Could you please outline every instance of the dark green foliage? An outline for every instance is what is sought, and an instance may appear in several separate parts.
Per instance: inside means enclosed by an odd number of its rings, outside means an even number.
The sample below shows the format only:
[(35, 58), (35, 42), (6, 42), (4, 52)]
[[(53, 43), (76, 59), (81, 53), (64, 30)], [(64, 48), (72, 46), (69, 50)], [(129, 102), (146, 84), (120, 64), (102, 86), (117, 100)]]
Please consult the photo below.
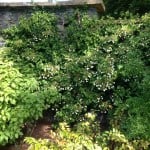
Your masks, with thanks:
[[(148, 109), (150, 105), (148, 92), (149, 90), (149, 48), (150, 42), (149, 38), (150, 26), (150, 15), (146, 13), (143, 17), (131, 16), (129, 18), (116, 20), (110, 17), (107, 17), (99, 19), (91, 18), (86, 15), (81, 15), (79, 18), (73, 15), (70, 19), (70, 23), (65, 29), (62, 37), (57, 27), (57, 18), (53, 15), (42, 12), (37, 12), (27, 19), (22, 19), (18, 25), (10, 29), (5, 30), (4, 35), (11, 50), (5, 51), (1, 51), (1, 59), (13, 63), (9, 69), (8, 64), (2, 64), (0, 67), (8, 69), (15, 70), (14, 78), (8, 75), (10, 71), (6, 71), (6, 77), (3, 77), (4, 81), (0, 78), (2, 82), (2, 89), (9, 86), (14, 82), (16, 90), (8, 90), (7, 96), (4, 96), (5, 90), (1, 96), (1, 102), (0, 115), (6, 116), (6, 118), (0, 117), (1, 136), (0, 144), (4, 144), (17, 138), (21, 133), (21, 129), (28, 120), (37, 119), (41, 116), (44, 109), (51, 108), (56, 112), (56, 119), (59, 121), (65, 121), (71, 125), (84, 119), (84, 114), (90, 111), (97, 113), (101, 126), (107, 126), (107, 128), (115, 128), (122, 131), (129, 139), (149, 139), (149, 113)], [(20, 113), (16, 112), (17, 108), (21, 108), (25, 111), (19, 109)], [(6, 100), (5, 97), (11, 98), (11, 100)], [(12, 131), (11, 125), (16, 129)], [(0, 73), (4, 75), (1, 68)], [(9, 113), (5, 115), (5, 110)], [(13, 78), (18, 81), (12, 80)]]
[(142, 14), (143, 14), (150, 11), (150, 0), (114, 0), (116, 1), (112, 0), (104, 0), (104, 2), (106, 6), (106, 12), (110, 14), (114, 14), (116, 15), (121, 12), (129, 11), (135, 14), (137, 13)]

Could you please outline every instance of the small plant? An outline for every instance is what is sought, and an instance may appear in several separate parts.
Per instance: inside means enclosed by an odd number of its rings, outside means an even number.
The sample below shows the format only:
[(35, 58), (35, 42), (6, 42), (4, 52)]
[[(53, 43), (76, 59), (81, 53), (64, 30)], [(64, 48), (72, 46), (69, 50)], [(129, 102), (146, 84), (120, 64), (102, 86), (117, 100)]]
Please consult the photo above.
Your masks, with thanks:
[(99, 142), (103, 143), (103, 148), (109, 150), (115, 149), (116, 150), (135, 150), (135, 148), (133, 146), (128, 140), (125, 136), (116, 129), (113, 128), (112, 130), (108, 131), (107, 131), (101, 136), (100, 137), (101, 140)]
[[(77, 128), (73, 129), (70, 128), (67, 124), (68, 123), (59, 123), (59, 128), (55, 131), (51, 131), (50, 133), (50, 137), (52, 137), (48, 140), (40, 140), (42, 139), (37, 140), (33, 138), (29, 137), (26, 137), (24, 141), (30, 145), (28, 149), (29, 150), (39, 150), (43, 149), (48, 150), (63, 150), (61, 149), (68, 150), (102, 150), (101, 146), (98, 145), (90, 135), (93, 134), (93, 133), (95, 129), (91, 129), (91, 125), (94, 123), (95, 119), (94, 120), (88, 117), (89, 115), (94, 117), (96, 115), (89, 113), (87, 113), (85, 119), (87, 120), (84, 122), (80, 122), (82, 123), (77, 124)], [(80, 129), (82, 128), (86, 129), (87, 128), (91, 130), (88, 130), (88, 133), (83, 130)]]

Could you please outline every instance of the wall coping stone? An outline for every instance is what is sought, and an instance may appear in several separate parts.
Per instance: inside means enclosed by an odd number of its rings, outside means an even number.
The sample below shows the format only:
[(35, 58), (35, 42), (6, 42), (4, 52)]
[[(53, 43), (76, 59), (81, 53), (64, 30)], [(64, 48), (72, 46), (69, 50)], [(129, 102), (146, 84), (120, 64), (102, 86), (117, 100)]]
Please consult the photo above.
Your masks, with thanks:
[(70, 7), (81, 6), (85, 4), (88, 6), (92, 6), (92, 7), (94, 6), (97, 10), (99, 12), (103, 12), (105, 11), (105, 7), (103, 1), (104, 0), (71, 0), (73, 1), (69, 0), (67, 1), (60, 1), (55, 3), (49, 2), (33, 2), (35, 3), (29, 2), (24, 2), (10, 3), (0, 2), (0, 8), (8, 7), (12, 8), (21, 7), (33, 7), (35, 6), (50, 7), (58, 6), (63, 7), (67, 7), (65, 6)]

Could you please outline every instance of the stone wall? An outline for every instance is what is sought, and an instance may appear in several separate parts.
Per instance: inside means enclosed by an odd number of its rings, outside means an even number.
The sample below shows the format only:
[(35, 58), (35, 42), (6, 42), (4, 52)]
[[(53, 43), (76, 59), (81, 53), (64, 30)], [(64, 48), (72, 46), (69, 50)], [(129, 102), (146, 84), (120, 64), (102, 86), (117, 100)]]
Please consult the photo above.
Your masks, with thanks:
[[(30, 16), (30, 15), (33, 11), (37, 11), (35, 10), (34, 9), (30, 7), (30, 8), (23, 7), (11, 8), (7, 7), (5, 8), (0, 8), (0, 30), (7, 28), (17, 23), (18, 23), (19, 18), (22, 16), (26, 16), (26, 17)], [(66, 8), (62, 7), (64, 8), (36, 8), (35, 9), (39, 10), (43, 9), (41, 10), (45, 9), (47, 12), (54, 13), (60, 18), (60, 23), (61, 21), (61, 20), (65, 14), (71, 14), (74, 10), (74, 8)], [(89, 15), (94, 16), (98, 16), (97, 9), (93, 7), (93, 8), (91, 7), (87, 9), (89, 10), (88, 11)], [(80, 9), (82, 9), (81, 7)]]
[[(11, 26), (18, 23), (19, 18), (22, 16), (26, 16), (26, 17), (30, 16), (32, 12), (38, 10), (43, 9), (51, 13), (55, 13), (59, 18), (59, 20), (58, 24), (60, 28), (63, 28), (63, 22), (62, 24), (64, 17), (62, 17), (66, 14), (70, 14), (75, 11), (73, 10), (76, 8), (83, 10), (84, 7), (85, 9), (85, 2), (87, 2), (86, 4), (86, 8), (90, 16), (98, 16), (98, 13), (104, 11), (104, 6), (102, 2), (102, 0), (73, 0), (75, 1), (65, 2), (59, 2), (58, 4), (44, 3), (4, 3), (0, 3), (0, 33), (1, 33), (2, 30)], [(1, 47), (4, 43), (0, 35), (0, 45)]]

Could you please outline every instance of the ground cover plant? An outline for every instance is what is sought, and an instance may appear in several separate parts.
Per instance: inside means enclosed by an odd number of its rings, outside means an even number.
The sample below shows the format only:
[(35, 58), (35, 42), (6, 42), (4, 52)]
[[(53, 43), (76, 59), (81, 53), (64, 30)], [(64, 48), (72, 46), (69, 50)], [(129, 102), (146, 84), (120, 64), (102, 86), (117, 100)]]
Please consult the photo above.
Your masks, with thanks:
[(150, 63), (149, 58), (149, 54), (150, 41), (149, 37), (150, 27), (150, 13), (140, 16), (133, 16), (129, 13), (125, 14), (123, 18), (115, 19), (112, 17), (92, 18), (87, 15), (78, 11), (67, 18), (68, 25), (62, 34), (57, 25), (57, 18), (54, 14), (49, 14), (43, 11), (40, 11), (33, 14), (28, 19), (22, 18), (18, 25), (4, 31), (4, 37), (7, 41), (7, 48), (0, 49), (0, 81), (1, 85), (0, 102), (0, 145), (13, 142), (22, 134), (22, 130), (25, 125), (32, 120), (35, 120), (42, 116), (42, 112), (47, 109), (52, 109), (55, 113), (55, 121), (58, 127), (54, 133), (54, 141), (40, 140), (40, 141), (30, 138), (25, 139), (31, 145), (30, 149), (40, 148), (55, 149), (62, 149), (62, 143), (68, 143), (65, 148), (75, 147), (75, 149), (101, 149), (128, 149), (132, 150), (148, 149), (150, 135), (149, 126), (150, 114), (149, 109), (150, 105), (149, 96), (150, 85), (149, 67)]

